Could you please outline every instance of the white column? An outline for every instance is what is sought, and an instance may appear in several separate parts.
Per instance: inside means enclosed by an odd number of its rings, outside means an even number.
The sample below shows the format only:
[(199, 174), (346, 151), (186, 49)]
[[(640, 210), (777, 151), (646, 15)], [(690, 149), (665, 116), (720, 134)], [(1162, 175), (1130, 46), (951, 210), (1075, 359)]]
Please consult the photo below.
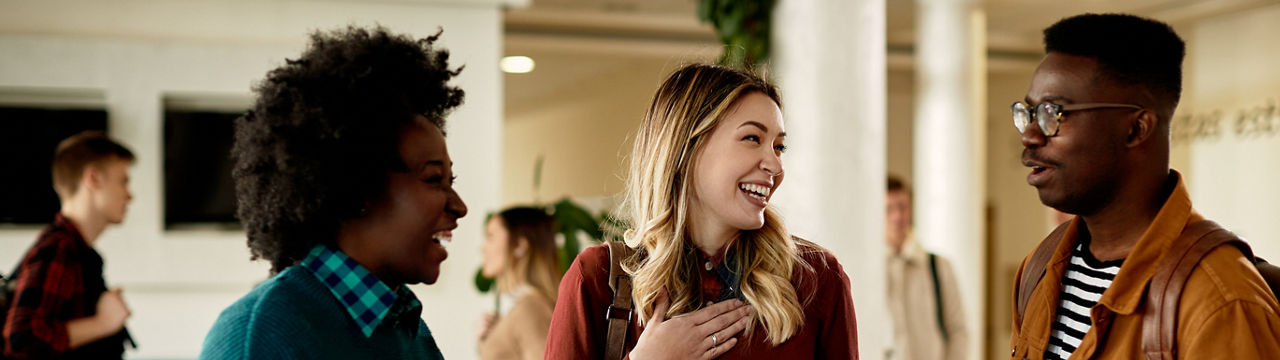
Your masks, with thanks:
[(957, 275), (970, 334), (969, 359), (979, 359), (986, 316), (984, 311), (986, 282), (985, 196), (986, 150), (985, 113), (986, 83), (985, 14), (972, 0), (917, 0), (915, 55), (916, 103), (913, 154), (915, 234), (925, 247), (950, 259)]
[(850, 278), (858, 325), (859, 346), (862, 358), (880, 359), (888, 341), (889, 320), (884, 302), (883, 187), (885, 168), (885, 109), (886, 103), (885, 0), (809, 0), (778, 2), (774, 17), (773, 60), (781, 89), (789, 149), (783, 160), (787, 178), (775, 199), (792, 233), (823, 245), (835, 254)]

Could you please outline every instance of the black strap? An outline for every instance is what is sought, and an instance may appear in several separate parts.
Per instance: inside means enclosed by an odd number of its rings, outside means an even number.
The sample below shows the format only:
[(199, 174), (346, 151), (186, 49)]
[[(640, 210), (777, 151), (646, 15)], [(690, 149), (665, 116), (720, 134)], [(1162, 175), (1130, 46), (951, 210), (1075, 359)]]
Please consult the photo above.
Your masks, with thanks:
[(940, 281), (937, 264), (937, 255), (933, 253), (928, 253), (929, 263), (933, 284), (935, 308), (936, 316), (940, 333), (944, 341), (948, 341), (949, 336), (945, 321)]

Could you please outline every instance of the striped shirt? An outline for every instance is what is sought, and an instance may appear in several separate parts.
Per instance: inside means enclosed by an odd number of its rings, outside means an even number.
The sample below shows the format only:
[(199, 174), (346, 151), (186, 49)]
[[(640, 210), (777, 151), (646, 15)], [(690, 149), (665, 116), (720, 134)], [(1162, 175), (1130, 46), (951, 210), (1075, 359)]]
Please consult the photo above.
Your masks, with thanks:
[(1103, 293), (1111, 284), (1120, 269), (1123, 259), (1103, 262), (1098, 260), (1087, 250), (1089, 242), (1082, 240), (1073, 251), (1070, 261), (1063, 279), (1063, 290), (1056, 313), (1056, 319), (1052, 326), (1050, 341), (1045, 354), (1045, 359), (1067, 359), (1075, 351), (1092, 325), (1091, 309), (1101, 297)]

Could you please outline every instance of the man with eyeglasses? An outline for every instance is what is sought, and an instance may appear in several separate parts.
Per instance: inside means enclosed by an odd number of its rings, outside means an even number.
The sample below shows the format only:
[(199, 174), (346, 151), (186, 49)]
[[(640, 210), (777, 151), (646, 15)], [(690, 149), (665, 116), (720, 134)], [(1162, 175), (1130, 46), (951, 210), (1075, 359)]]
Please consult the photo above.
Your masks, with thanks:
[(1022, 164), (1032, 169), (1027, 178), (1045, 205), (1076, 216), (1049, 235), (1023, 262), (1015, 279), (1011, 359), (1127, 359), (1180, 357), (1186, 359), (1258, 359), (1280, 355), (1280, 305), (1250, 261), (1247, 246), (1209, 246), (1200, 260), (1178, 268), (1184, 276), (1180, 296), (1153, 301), (1148, 297), (1162, 294), (1169, 279), (1177, 280), (1165, 266), (1178, 266), (1177, 248), (1209, 238), (1199, 236), (1218, 228), (1192, 209), (1182, 176), (1169, 168), (1170, 121), (1179, 100), (1184, 43), (1168, 25), (1148, 19), (1118, 14), (1087, 14), (1064, 19), (1043, 31), (1046, 55), (1036, 70), (1024, 101), (1012, 105), (1013, 118), (1024, 148)]

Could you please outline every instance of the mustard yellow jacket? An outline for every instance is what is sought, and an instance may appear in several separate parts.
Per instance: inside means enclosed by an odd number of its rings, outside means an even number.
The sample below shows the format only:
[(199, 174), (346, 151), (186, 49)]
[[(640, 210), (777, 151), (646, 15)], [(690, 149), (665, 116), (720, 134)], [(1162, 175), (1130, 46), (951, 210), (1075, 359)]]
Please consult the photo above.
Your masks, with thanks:
[[(1235, 246), (1220, 246), (1204, 257), (1186, 282), (1178, 310), (1176, 348), (1179, 359), (1280, 359), (1280, 305), (1250, 261)], [(1125, 259), (1116, 277), (1091, 311), (1092, 326), (1070, 359), (1142, 359), (1142, 317), (1145, 304), (1145, 291), (1164, 252), (1189, 224), (1203, 219), (1192, 207), (1185, 185), (1180, 180), (1154, 220)], [(1017, 323), (1016, 309), (1018, 289), (1027, 260), (1023, 260), (1014, 280), (1014, 319), (1010, 349), (1011, 359), (1042, 359), (1048, 345), (1062, 287), (1061, 281), (1068, 265), (1072, 249), (1077, 245), (1078, 216), (1063, 234), (1063, 238), (1049, 262), (1044, 276), (1030, 297), (1021, 325)]]

